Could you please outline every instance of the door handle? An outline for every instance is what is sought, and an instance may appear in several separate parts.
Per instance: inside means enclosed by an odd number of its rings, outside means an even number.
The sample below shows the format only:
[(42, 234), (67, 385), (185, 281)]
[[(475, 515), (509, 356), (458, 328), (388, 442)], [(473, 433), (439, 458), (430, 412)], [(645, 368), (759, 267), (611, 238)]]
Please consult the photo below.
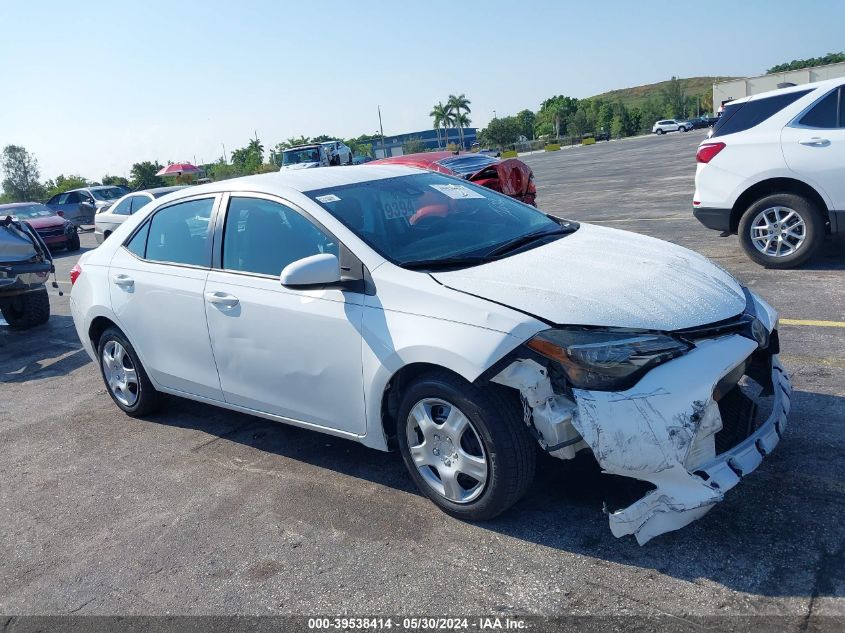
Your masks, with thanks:
[(808, 146), (821, 147), (825, 147), (830, 145), (830, 140), (825, 138), (817, 137), (813, 137), (808, 139), (803, 139), (799, 141), (800, 144)]
[(237, 306), (239, 302), (238, 298), (232, 295), (217, 291), (219, 292), (211, 292), (205, 293), (205, 297), (208, 302), (222, 307), (229, 308)]
[(117, 285), (123, 287), (130, 287), (134, 286), (134, 279), (124, 274), (117, 274), (112, 277), (112, 281)]

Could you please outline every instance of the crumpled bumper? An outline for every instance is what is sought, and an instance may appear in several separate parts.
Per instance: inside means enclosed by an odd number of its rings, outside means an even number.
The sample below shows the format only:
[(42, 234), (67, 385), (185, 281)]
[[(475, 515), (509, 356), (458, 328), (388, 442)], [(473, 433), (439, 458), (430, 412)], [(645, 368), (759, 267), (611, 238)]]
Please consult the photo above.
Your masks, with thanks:
[(628, 507), (609, 514), (611, 532), (617, 537), (633, 534), (641, 545), (660, 534), (678, 529), (703, 516), (718, 502), (723, 500), (724, 494), (738, 484), (742, 478), (755, 470), (777, 445), (786, 427), (792, 390), (789, 378), (775, 355), (772, 361), (772, 379), (774, 390), (774, 401), (768, 418), (747, 438), (732, 448), (707, 461), (693, 466), (694, 473), (675, 466), (640, 478), (653, 482), (657, 487), (644, 497)]

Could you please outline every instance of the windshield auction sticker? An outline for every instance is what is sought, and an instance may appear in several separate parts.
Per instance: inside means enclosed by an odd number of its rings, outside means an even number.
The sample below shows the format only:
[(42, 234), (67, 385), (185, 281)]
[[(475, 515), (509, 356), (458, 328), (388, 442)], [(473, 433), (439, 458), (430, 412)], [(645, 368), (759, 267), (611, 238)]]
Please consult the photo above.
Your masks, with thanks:
[(326, 195), (316, 196), (316, 200), (322, 203), (331, 203), (340, 201), (341, 199), (337, 196), (333, 194), (328, 194)]
[(432, 184), (429, 186), (452, 199), (460, 200), (463, 199), (484, 199), (484, 196), (463, 185), (443, 184)]

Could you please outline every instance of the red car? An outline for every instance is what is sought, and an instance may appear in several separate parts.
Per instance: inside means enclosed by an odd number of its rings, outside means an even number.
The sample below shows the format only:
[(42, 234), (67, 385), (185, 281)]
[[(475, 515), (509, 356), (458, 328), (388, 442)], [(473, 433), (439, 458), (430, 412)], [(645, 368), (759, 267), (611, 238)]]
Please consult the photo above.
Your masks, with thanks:
[(502, 193), (522, 202), (535, 206), (536, 190), (532, 169), (523, 162), (517, 159), (501, 160), (488, 154), (474, 153), (455, 153), (447, 151), (439, 151), (405, 155), (382, 159), (366, 163), (371, 165), (386, 164), (398, 164), (418, 167), (445, 174), (459, 177)]
[(58, 247), (63, 247), (70, 251), (80, 250), (80, 238), (73, 223), (65, 219), (44, 205), (39, 203), (26, 202), (28, 203), (15, 203), (0, 205), (0, 219), (10, 216), (20, 221), (27, 222), (39, 235), (51, 251)]

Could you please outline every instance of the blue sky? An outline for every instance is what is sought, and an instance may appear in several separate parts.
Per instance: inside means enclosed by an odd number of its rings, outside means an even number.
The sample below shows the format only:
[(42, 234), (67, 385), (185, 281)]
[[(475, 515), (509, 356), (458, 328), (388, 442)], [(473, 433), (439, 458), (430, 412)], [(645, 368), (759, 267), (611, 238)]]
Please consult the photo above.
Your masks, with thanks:
[(845, 2), (702, 1), (697, 9), (660, 2), (596, 2), (467, 0), (385, 1), (279, 1), (133, 2), (0, 0), (0, 57), (3, 95), (0, 99), (0, 145), (21, 144), (37, 155), (44, 179), (74, 172), (98, 180), (106, 173), (126, 175), (132, 163), (140, 160), (209, 161), (246, 143), (256, 130), (267, 148), (294, 134), (352, 136), (378, 129), (376, 105), (381, 104), (386, 134), (427, 129), (431, 105), (453, 93), (465, 93), (472, 100), (472, 124), (481, 128), (492, 118), (539, 106), (541, 99), (559, 93), (583, 98), (611, 89), (661, 81), (673, 75), (758, 75), (776, 63), (844, 49)]

